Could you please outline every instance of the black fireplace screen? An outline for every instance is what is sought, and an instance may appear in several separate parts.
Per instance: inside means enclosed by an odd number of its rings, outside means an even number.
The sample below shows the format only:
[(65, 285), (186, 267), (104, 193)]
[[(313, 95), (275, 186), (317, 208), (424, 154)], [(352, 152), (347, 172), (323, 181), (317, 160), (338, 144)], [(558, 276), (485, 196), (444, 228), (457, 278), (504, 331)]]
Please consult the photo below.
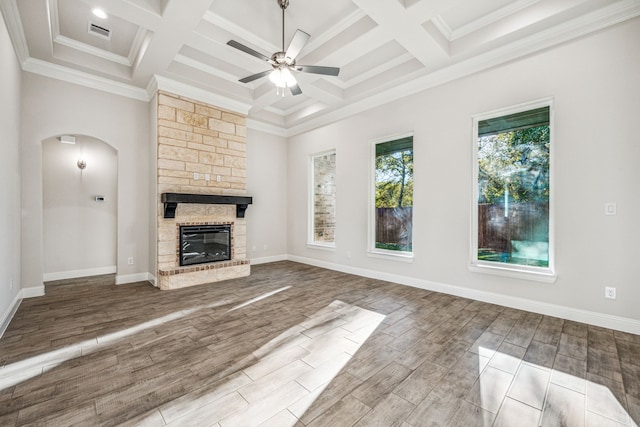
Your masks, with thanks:
[(185, 266), (227, 260), (231, 260), (231, 225), (199, 225), (197, 226), (180, 226), (180, 266)]

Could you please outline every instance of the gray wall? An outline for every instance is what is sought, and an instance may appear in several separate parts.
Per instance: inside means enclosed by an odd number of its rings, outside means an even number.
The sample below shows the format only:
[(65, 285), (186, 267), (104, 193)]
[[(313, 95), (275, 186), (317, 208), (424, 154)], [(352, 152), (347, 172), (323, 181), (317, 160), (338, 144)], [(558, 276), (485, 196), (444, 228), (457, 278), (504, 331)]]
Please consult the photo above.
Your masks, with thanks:
[[(287, 166), (287, 144), (285, 138), (257, 131), (252, 129), (248, 129), (247, 140), (247, 194), (253, 197), (253, 204), (246, 210), (247, 226), (247, 256), (253, 264), (271, 261), (286, 256), (287, 252)], [(299, 215), (306, 215), (303, 210)]]
[[(640, 219), (640, 176), (637, 120), (640, 115), (640, 50), (636, 48), (640, 35), (640, 19), (636, 19), (533, 56), (435, 88), (290, 139), (288, 159), (289, 179), (288, 204), (289, 216), (288, 251), (294, 258), (342, 269), (459, 293), (470, 296), (478, 295), (496, 301), (504, 301), (531, 308), (561, 306), (568, 308), (579, 318), (583, 311), (640, 320), (640, 283), (634, 267), (639, 255)], [(550, 96), (555, 98), (554, 190), (557, 281), (551, 284), (469, 272), (472, 180), (472, 115)], [(414, 131), (415, 169), (414, 220), (414, 263), (375, 259), (367, 256), (367, 226), (371, 140)], [(309, 154), (333, 148), (337, 150), (337, 228), (335, 253), (307, 248), (307, 168)], [(604, 286), (617, 286), (618, 298), (614, 301), (604, 299)], [(617, 202), (618, 216), (604, 216), (604, 205), (608, 202)]]
[[(23, 210), (22, 237), (22, 272), (24, 285), (31, 287), (41, 286), (43, 282), (43, 180), (42, 147), (43, 141), (61, 134), (85, 135), (105, 142), (118, 151), (117, 250), (117, 280), (121, 283), (147, 279), (149, 270), (148, 260), (149, 180), (153, 175), (149, 170), (149, 118), (148, 103), (138, 101), (32, 74), (26, 72), (23, 78), (22, 155), (23, 174), (22, 179), (22, 206)], [(92, 231), (89, 227), (78, 227), (77, 233), (86, 234)], [(134, 265), (127, 265), (128, 257), (134, 257)]]
[(21, 84), (21, 71), (3, 19), (0, 12), (0, 77), (0, 100), (0, 143), (2, 150), (0, 157), (0, 185), (2, 192), (0, 199), (0, 336), (4, 330), (5, 322), (10, 315), (21, 287), (20, 260), (20, 249), (21, 245), (20, 234), (20, 146), (21, 98), (20, 94)]

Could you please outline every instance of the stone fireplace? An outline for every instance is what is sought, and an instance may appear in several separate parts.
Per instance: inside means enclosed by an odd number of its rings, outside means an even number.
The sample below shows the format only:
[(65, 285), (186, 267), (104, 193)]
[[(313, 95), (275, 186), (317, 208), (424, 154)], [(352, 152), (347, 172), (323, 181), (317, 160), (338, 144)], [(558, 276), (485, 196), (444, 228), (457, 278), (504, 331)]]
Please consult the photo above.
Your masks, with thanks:
[[(157, 161), (158, 169), (158, 240), (157, 245), (158, 287), (162, 289), (174, 289), (246, 276), (250, 274), (250, 266), (246, 256), (246, 224), (243, 213), (252, 199), (246, 195), (246, 117), (186, 98), (160, 91), (157, 99), (158, 129)], [(219, 244), (210, 244), (208, 249), (204, 248), (205, 240), (213, 241), (213, 234), (191, 243), (189, 256), (202, 258), (204, 262), (182, 264), (181, 231), (204, 229), (211, 226), (215, 227), (222, 226), (228, 230), (229, 250), (228, 256), (213, 256)]]

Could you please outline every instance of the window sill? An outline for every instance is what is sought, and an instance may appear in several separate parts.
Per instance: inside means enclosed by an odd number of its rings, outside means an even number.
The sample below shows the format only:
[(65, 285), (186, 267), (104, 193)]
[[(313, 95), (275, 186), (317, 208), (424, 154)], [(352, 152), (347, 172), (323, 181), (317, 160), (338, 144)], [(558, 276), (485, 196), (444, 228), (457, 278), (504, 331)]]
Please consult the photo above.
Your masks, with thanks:
[(413, 263), (414, 259), (413, 253), (409, 253), (405, 252), (395, 253), (388, 251), (369, 250), (367, 253), (367, 256), (373, 258), (384, 259), (393, 261), (397, 261), (409, 263)]
[(539, 282), (552, 284), (557, 280), (557, 274), (551, 272), (533, 271), (528, 271), (512, 268), (483, 264), (471, 264), (467, 267), (471, 272), (495, 275)]
[(307, 243), (307, 248), (311, 249), (322, 250), (326, 251), (335, 252), (337, 246), (333, 245), (326, 244), (312, 243)]

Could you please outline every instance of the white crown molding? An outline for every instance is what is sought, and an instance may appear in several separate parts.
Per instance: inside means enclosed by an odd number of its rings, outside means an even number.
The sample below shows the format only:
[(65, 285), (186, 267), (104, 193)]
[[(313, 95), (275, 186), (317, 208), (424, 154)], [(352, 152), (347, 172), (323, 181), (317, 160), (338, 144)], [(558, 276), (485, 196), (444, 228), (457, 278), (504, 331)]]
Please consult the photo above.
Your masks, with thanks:
[(286, 128), (280, 127), (275, 125), (262, 122), (251, 119), (247, 119), (247, 128), (249, 129), (266, 133), (282, 137), (288, 137), (288, 133)]
[(79, 85), (141, 101), (148, 102), (150, 98), (147, 96), (147, 92), (143, 89), (91, 74), (48, 62), (33, 58), (29, 58), (23, 62), (23, 71), (28, 72)]
[(287, 255), (287, 260), (315, 266), (341, 272), (379, 280), (391, 282), (413, 287), (452, 295), (546, 315), (612, 329), (635, 334), (640, 334), (640, 320), (633, 319), (548, 303), (484, 291), (416, 278), (338, 264), (299, 256)]
[(152, 90), (152, 92), (147, 92), (148, 99), (152, 98), (157, 90), (165, 91), (196, 100), (224, 109), (245, 115), (248, 115), (251, 105), (246, 103), (234, 100), (224, 96), (213, 93), (209, 91), (185, 84), (163, 76), (154, 76), (155, 83), (150, 83), (146, 91)]
[(17, 4), (17, 0), (0, 0), (0, 9), (4, 18), (15, 51), (19, 61), (22, 65), (29, 58), (30, 54), (19, 11)]
[(384, 91), (380, 91), (373, 95), (334, 110), (298, 125), (288, 128), (288, 136), (295, 136), (394, 101), (420, 92), (520, 58), (611, 26), (640, 15), (640, 0), (623, 0), (612, 5), (523, 39), (452, 65)]
[(238, 77), (224, 72), (201, 62), (193, 59), (181, 54), (177, 54), (173, 60), (178, 63), (182, 64), (194, 69), (201, 71), (218, 78), (234, 83), (238, 82)]
[(58, 34), (54, 37), (54, 42), (59, 44), (91, 55), (100, 58), (119, 64), (131, 67), (132, 63), (129, 58), (101, 49)]
[(541, 0), (519, 0), (484, 16), (460, 27), (454, 30), (450, 30), (449, 37), (449, 41), (451, 42), (456, 40), (483, 28), (511, 15), (516, 13), (539, 2)]

